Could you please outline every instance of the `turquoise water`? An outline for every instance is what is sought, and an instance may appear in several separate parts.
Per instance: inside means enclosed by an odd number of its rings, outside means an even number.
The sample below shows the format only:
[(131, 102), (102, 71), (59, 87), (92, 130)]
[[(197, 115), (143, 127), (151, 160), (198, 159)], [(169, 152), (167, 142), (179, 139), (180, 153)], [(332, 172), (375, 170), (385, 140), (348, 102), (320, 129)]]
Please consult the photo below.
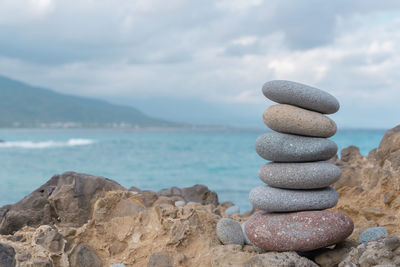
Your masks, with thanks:
[[(66, 130), (54, 129), (14, 129), (10, 130), (2, 129), (0, 133), (0, 138), (8, 142), (0, 144), (0, 206), (16, 202), (44, 183), (54, 174), (70, 171), (82, 172), (107, 177), (115, 180), (126, 187), (134, 186), (155, 191), (174, 186), (185, 187), (200, 183), (217, 192), (221, 201), (231, 201), (239, 205), (242, 211), (252, 208), (247, 198), (250, 189), (262, 183), (257, 176), (257, 170), (265, 162), (256, 153), (253, 147), (255, 139), (262, 134), (262, 130), (243, 131), (203, 130), (128, 130), (70, 129)], [(350, 145), (358, 145), (365, 156), (371, 149), (377, 147), (384, 133), (384, 130), (342, 130), (332, 139), (337, 142), (340, 149)]]

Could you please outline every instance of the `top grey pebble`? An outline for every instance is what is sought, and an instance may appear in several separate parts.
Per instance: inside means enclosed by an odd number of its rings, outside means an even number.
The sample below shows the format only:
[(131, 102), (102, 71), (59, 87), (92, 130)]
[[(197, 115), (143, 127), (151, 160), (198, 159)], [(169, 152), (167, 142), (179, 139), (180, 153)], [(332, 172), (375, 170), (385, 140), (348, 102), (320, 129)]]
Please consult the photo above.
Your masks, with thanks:
[(275, 102), (283, 104), (288, 104), (296, 106), (315, 111), (326, 114), (332, 114), (338, 111), (340, 107), (338, 100), (333, 96), (326, 92), (316, 88), (299, 83), (283, 80), (274, 80), (265, 83), (262, 89), (264, 95), (269, 99)]

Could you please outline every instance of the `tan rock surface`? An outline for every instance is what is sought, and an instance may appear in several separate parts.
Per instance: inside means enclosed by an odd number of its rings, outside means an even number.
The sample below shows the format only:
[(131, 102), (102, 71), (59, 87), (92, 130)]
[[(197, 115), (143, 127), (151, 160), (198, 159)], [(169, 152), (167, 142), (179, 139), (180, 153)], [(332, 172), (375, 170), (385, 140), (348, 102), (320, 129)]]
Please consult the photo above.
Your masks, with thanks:
[[(104, 266), (120, 263), (130, 266), (147, 266), (152, 256), (152, 262), (156, 262), (160, 253), (169, 257), (174, 266), (225, 266), (229, 263), (233, 266), (242, 266), (250, 261), (251, 257), (258, 253), (252, 248), (243, 250), (241, 246), (223, 246), (217, 238), (215, 230), (216, 224), (221, 217), (215, 213), (221, 213), (225, 208), (221, 206), (217, 208), (212, 205), (191, 204), (183, 207), (176, 207), (170, 204), (162, 202), (155, 203), (152, 207), (146, 208), (144, 202), (146, 198), (141, 193), (125, 191), (112, 191), (106, 193), (104, 197), (97, 200), (94, 205), (92, 217), (87, 224), (77, 228), (59, 225), (51, 226), (44, 225), (37, 228), (29, 227), (24, 227), (13, 235), (0, 235), (0, 242), (10, 244), (16, 250), (18, 267), (33, 266), (34, 262), (39, 260), (51, 262), (55, 266), (63, 267), (79, 260), (73, 251), (84, 245), (85, 251), (89, 251), (91, 260), (98, 265), (97, 254)], [(13, 241), (13, 237), (19, 237), (19, 242)]]
[(265, 110), (263, 114), (263, 119), (266, 125), (273, 130), (278, 132), (317, 137), (331, 137), (336, 133), (337, 129), (335, 122), (328, 117), (320, 113), (285, 104), (277, 104), (279, 105), (274, 105)]
[(400, 235), (400, 130), (400, 126), (386, 132), (378, 148), (370, 152), (368, 158), (360, 155), (359, 149), (353, 146), (345, 149), (341, 152), (341, 159), (335, 162), (342, 169), (342, 178), (332, 186), (337, 190), (339, 197), (339, 201), (337, 205), (333, 210), (338, 210), (344, 212), (352, 218), (355, 224), (355, 228), (352, 238), (357, 241), (361, 232), (370, 227), (379, 226), (385, 227), (391, 235)]

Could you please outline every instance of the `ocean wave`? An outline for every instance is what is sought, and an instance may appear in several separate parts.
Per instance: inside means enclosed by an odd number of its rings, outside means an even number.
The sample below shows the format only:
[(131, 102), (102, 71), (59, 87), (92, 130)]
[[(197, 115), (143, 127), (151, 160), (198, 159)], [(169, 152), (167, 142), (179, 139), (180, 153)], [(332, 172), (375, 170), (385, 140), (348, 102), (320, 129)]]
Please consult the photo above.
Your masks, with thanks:
[(70, 147), (79, 146), (90, 145), (94, 143), (96, 141), (89, 139), (70, 139), (64, 142), (50, 140), (48, 141), (41, 141), (37, 142), (29, 141), (18, 141), (6, 142), (0, 143), (0, 148), (16, 148), (37, 149), (45, 148), (62, 147)]

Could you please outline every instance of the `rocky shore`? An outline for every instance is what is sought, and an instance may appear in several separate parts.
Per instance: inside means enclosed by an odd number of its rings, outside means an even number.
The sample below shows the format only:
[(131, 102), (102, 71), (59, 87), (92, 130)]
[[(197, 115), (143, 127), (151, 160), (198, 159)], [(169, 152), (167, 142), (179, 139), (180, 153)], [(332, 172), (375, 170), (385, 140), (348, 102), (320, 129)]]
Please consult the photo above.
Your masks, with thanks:
[(354, 222), (354, 232), (348, 239), (337, 245), (309, 252), (267, 252), (251, 245), (223, 245), (217, 236), (216, 227), (221, 218), (229, 217), (241, 224), (246, 221), (254, 211), (239, 214), (232, 202), (219, 203), (217, 194), (204, 186), (198, 185), (187, 188), (174, 187), (157, 192), (143, 191), (134, 187), (127, 189), (109, 179), (71, 172), (53, 176), (48, 182), (17, 203), (0, 207), (0, 266), (89, 266), (93, 267), (102, 266), (126, 267), (135, 266), (338, 266), (400, 266), (400, 260), (400, 198), (400, 125), (385, 134), (378, 148), (371, 151), (367, 157), (362, 157), (357, 147), (349, 147), (341, 151), (340, 156), (329, 160), (341, 169), (343, 175), (333, 186), (339, 194), (339, 203), (331, 210), (346, 213)]

